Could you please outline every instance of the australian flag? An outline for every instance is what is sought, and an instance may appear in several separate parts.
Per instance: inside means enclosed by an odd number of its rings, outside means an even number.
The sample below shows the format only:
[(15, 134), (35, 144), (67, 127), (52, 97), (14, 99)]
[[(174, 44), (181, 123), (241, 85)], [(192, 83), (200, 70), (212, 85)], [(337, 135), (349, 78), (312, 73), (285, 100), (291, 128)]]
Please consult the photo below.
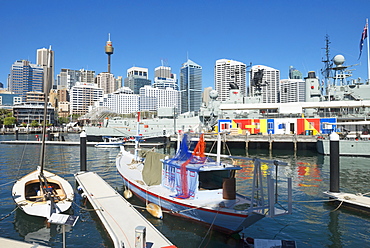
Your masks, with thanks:
[(364, 41), (367, 37), (368, 29), (368, 23), (366, 23), (363, 31), (362, 34), (360, 42), (360, 49), (359, 60), (360, 58), (362, 53), (362, 49), (363, 47)]

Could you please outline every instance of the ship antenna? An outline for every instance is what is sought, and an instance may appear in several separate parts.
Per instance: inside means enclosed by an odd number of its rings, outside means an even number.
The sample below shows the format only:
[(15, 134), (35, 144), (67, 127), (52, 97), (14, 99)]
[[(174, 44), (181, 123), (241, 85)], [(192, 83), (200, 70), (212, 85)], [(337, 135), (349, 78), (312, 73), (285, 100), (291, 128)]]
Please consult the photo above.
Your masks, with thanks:
[(325, 48), (325, 59), (324, 57), (322, 61), (324, 64), (324, 69), (321, 70), (321, 72), (323, 76), (325, 79), (325, 87), (328, 87), (330, 83), (329, 81), (330, 75), (331, 64), (330, 63), (330, 46), (329, 48), (330, 43), (331, 43), (329, 39), (329, 35), (327, 33), (325, 37), (325, 42), (326, 44), (324, 50)]

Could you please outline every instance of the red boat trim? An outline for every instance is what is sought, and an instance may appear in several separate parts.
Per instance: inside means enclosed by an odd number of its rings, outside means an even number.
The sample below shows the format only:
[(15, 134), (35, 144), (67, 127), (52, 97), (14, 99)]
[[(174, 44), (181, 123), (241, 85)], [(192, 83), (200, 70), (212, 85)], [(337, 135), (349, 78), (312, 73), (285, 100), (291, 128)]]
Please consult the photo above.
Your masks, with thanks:
[[(189, 208), (198, 209), (209, 212), (216, 213), (220, 214), (220, 212), (215, 210), (207, 209), (200, 207), (196, 207), (189, 205), (173, 201), (168, 198), (165, 198), (150, 192), (132, 183), (126, 178), (118, 171), (122, 178), (127, 182), (136, 188), (144, 192), (145, 193), (155, 197), (172, 203), (183, 206)], [(224, 215), (239, 217), (244, 218), (248, 217), (248, 215), (246, 214), (239, 214), (224, 212), (221, 213)]]

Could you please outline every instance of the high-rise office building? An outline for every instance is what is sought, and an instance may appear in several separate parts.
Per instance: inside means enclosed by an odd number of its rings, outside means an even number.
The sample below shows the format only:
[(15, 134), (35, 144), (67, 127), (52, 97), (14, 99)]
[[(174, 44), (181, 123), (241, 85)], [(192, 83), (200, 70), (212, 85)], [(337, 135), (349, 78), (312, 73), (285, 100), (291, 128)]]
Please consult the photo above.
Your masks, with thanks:
[(22, 97), (22, 101), (26, 101), (26, 93), (30, 91), (34, 91), (43, 92), (43, 70), (42, 66), (33, 64), (26, 60), (19, 60), (12, 64), (8, 83), (9, 91), (10, 91)]
[(148, 69), (146, 68), (136, 67), (132, 67), (127, 70), (127, 76), (124, 80), (124, 86), (129, 88), (133, 90), (134, 94), (139, 94), (140, 90), (140, 88), (144, 87), (146, 85), (151, 85), (151, 80), (148, 79)]
[(177, 90), (179, 89), (176, 74), (171, 73), (171, 69), (170, 67), (160, 66), (156, 68), (155, 69), (155, 76), (153, 86), (155, 88), (163, 89), (170, 88)]
[(99, 88), (94, 84), (80, 83), (78, 83), (74, 86), (73, 86), (70, 92), (70, 114), (85, 115), (88, 111), (90, 106), (94, 105), (94, 102), (98, 101), (103, 95), (103, 89)]
[(95, 71), (91, 71), (83, 69), (77, 70), (65, 69), (61, 69), (61, 73), (57, 75), (57, 88), (63, 90), (71, 90), (72, 87), (76, 85), (77, 82), (80, 82), (89, 84), (94, 83), (95, 73)]
[[(280, 100), (280, 71), (276, 69), (266, 66), (260, 65), (256, 65), (251, 67), (250, 80), (251, 84), (250, 89), (250, 96), (260, 96), (262, 103), (278, 103)], [(259, 87), (253, 86), (253, 80), (257, 75), (257, 74), (261, 75), (261, 78)]]
[[(54, 79), (55, 81), (54, 74), (54, 51), (51, 50), (51, 46), (49, 49), (45, 48), (37, 49), (36, 61), (37, 65), (39, 65), (43, 68), (44, 74), (43, 82), (44, 80), (44, 85), (47, 85), (49, 80), (51, 80), (51, 85), (54, 85)], [(48, 58), (49, 60), (49, 53), (50, 55), (50, 73), (49, 77), (46, 75), (48, 71), (47, 68), (49, 63)]]
[(143, 111), (147, 110), (148, 111), (156, 111), (161, 108), (175, 108), (177, 112), (181, 112), (180, 92), (170, 87), (164, 89), (156, 88), (147, 85), (140, 89), (140, 110)]
[(180, 72), (180, 80), (181, 102), (181, 113), (188, 112), (198, 112), (200, 109), (202, 101), (202, 67), (189, 59), (182, 66)]
[(216, 61), (215, 68), (215, 88), (218, 93), (218, 101), (226, 101), (229, 97), (229, 93), (231, 88), (230, 84), (236, 85), (239, 89), (241, 94), (245, 96), (246, 90), (245, 92), (246, 86), (246, 66), (244, 63), (232, 60), (226, 59), (220, 59)]
[(105, 107), (103, 108), (108, 108), (112, 111), (119, 114), (127, 114), (134, 113), (138, 111), (139, 111), (139, 100), (140, 96), (136, 94), (133, 94), (133, 91), (127, 87), (121, 87), (116, 91), (110, 94), (106, 94), (96, 102), (94, 103), (94, 107), (100, 108)]
[(104, 94), (108, 94), (113, 93), (116, 89), (117, 91), (116, 84), (116, 80), (113, 75), (113, 74), (106, 72), (101, 72), (103, 73), (99, 73), (95, 79), (95, 81), (98, 87), (103, 89), (104, 93)]
[(304, 102), (305, 100), (305, 81), (302, 79), (284, 79), (280, 81), (280, 103), (297, 102)]

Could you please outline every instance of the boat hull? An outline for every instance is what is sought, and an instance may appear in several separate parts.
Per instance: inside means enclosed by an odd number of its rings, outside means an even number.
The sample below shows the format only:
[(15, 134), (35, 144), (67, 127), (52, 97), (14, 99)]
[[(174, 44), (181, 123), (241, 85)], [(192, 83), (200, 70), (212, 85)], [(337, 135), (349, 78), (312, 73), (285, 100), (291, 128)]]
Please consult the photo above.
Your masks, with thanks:
[[(234, 208), (238, 206), (242, 198), (238, 198), (235, 200), (226, 200), (222, 198), (222, 189), (211, 192), (207, 192), (204, 197), (199, 196), (198, 199), (182, 199), (174, 197), (175, 193), (171, 194), (170, 192), (160, 185), (147, 186), (143, 181), (133, 178), (138, 178), (134, 173), (134, 169), (130, 169), (128, 165), (133, 158), (133, 155), (126, 151), (121, 152), (117, 158), (117, 169), (123, 179), (125, 187), (129, 189), (140, 199), (147, 203), (153, 203), (158, 205), (163, 209), (174, 215), (190, 219), (211, 226), (215, 229), (229, 234), (238, 232), (260, 220), (265, 216), (262, 211), (248, 211), (245, 206), (241, 211)], [(137, 170), (136, 175), (140, 175)]]
[[(339, 154), (342, 156), (357, 156), (370, 157), (370, 140), (358, 139), (359, 140), (353, 139), (341, 139), (339, 142)], [(328, 139), (321, 139), (317, 140), (317, 150), (320, 154), (329, 155), (330, 155), (330, 140)]]
[(57, 188), (58, 193), (54, 193), (59, 197), (54, 201), (46, 200), (41, 196), (27, 196), (28, 192), (33, 189), (27, 189), (28, 185), (35, 185), (39, 184), (39, 171), (35, 170), (18, 180), (14, 185), (12, 191), (12, 195), (13, 199), (19, 208), (29, 215), (43, 217), (49, 219), (52, 213), (61, 213), (67, 211), (71, 206), (73, 201), (74, 193), (73, 189), (69, 182), (62, 178), (54, 174), (44, 170), (43, 173), (46, 178), (51, 185), (58, 185), (58, 190)]

